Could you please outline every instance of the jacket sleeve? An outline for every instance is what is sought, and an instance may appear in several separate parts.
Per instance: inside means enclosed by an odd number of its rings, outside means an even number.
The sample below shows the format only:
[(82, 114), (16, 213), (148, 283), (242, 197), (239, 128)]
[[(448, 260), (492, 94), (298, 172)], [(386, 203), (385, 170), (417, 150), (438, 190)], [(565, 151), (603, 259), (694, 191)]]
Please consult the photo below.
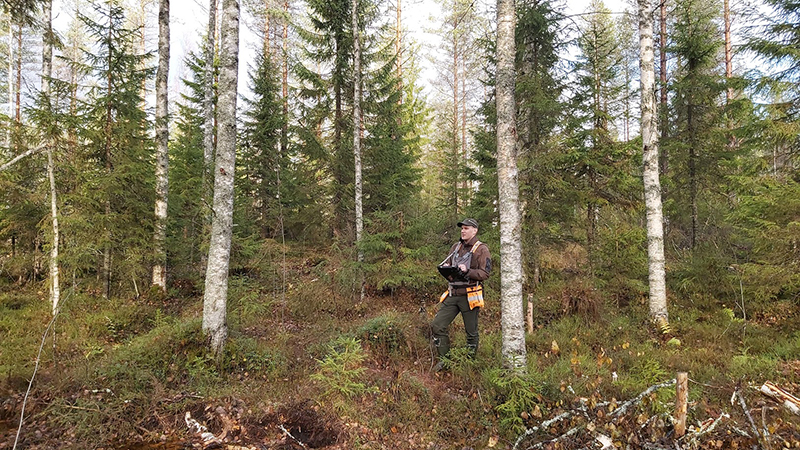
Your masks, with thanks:
[(473, 255), (472, 261), (468, 273), (468, 277), (472, 280), (482, 281), (489, 278), (491, 271), (491, 258), (489, 250), (485, 244), (481, 244), (478, 249)]

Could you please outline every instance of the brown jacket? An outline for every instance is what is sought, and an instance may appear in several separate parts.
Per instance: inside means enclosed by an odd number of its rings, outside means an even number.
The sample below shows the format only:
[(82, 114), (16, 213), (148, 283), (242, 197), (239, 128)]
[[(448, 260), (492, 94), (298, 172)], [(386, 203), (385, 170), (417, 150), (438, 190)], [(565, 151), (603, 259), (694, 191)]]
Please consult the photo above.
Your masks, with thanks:
[[(482, 242), (473, 255), (468, 272), (468, 276), (471, 281), (482, 281), (489, 278), (491, 271), (491, 259), (490, 252), (485, 243)], [(476, 236), (469, 241), (462, 244), (458, 252), (458, 256), (462, 256), (473, 249), (473, 245), (480, 239)], [(451, 247), (450, 252), (451, 256), (455, 252), (461, 242), (457, 242)], [(445, 263), (452, 264), (452, 258), (449, 258)]]

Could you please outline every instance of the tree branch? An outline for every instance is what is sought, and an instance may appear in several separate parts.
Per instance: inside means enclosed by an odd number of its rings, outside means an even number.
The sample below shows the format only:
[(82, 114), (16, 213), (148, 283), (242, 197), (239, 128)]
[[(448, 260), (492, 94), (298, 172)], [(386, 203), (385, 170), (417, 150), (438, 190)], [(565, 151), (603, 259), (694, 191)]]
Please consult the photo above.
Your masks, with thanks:
[(24, 158), (45, 148), (44, 144), (40, 144), (38, 147), (31, 148), (26, 151), (15, 157), (11, 160), (0, 166), (0, 172), (4, 171), (20, 160)]

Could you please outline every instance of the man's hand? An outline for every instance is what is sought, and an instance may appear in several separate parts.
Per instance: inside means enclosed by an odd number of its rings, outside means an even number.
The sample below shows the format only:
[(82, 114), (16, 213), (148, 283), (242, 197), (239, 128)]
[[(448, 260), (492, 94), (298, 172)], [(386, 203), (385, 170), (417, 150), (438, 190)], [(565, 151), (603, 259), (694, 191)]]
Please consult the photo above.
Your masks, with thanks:
[(463, 264), (461, 264), (458, 266), (459, 268), (462, 272), (466, 272), (468, 271), (467, 267)]

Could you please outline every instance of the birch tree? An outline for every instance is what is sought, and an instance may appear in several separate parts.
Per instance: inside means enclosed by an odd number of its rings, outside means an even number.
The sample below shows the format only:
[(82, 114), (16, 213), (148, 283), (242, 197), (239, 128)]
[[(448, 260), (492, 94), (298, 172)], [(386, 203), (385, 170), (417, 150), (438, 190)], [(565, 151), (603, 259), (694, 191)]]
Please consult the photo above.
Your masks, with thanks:
[[(59, 238), (59, 230), (57, 200), (57, 193), (54, 174), (53, 143), (48, 143), (47, 148), (47, 170), (50, 192), (50, 206), (52, 229), (52, 243), (49, 266), (50, 270), (50, 298), (53, 314), (57, 313), (60, 299), (60, 290), (58, 256)], [(50, 79), (52, 75), (52, 57), (53, 43), (52, 18), (52, 0), (48, 0), (43, 3), (44, 23), (42, 70), (42, 79), (41, 90), (45, 101), (50, 103)]]
[(499, 195), (501, 274), (502, 353), (505, 366), (524, 373), (527, 365), (526, 356), (522, 288), (522, 267), (521, 228), (518, 179), (516, 156), (516, 104), (514, 95), (515, 91), (515, 0), (497, 0), (497, 72), (496, 79), (497, 125), (497, 164)]
[(223, 0), (221, 31), (219, 97), (218, 104), (219, 125), (214, 188), (212, 225), (205, 282), (203, 322), (203, 331), (209, 336), (211, 349), (217, 356), (221, 358), (227, 336), (226, 309), (229, 265), (233, 219), (234, 177), (236, 145), (236, 116), (239, 39), (239, 0)]
[[(353, 125), (354, 129), (353, 136), (353, 143), (355, 178), (355, 223), (357, 259), (360, 264), (364, 259), (363, 251), (360, 247), (362, 241), (363, 227), (362, 180), (361, 141), (361, 107), (360, 103), (361, 93), (361, 55), (359, 31), (358, 8), (359, 4), (358, 0), (352, 0), (351, 14), (354, 49), (354, 68)], [(360, 302), (365, 298), (363, 275), (361, 275), (360, 290)]]
[(208, 191), (206, 187), (206, 183), (212, 163), (215, 147), (214, 137), (215, 135), (215, 98), (214, 85), (215, 67), (214, 60), (216, 52), (215, 45), (217, 0), (210, 0), (209, 7), (209, 19), (207, 29), (207, 39), (205, 51), (205, 68), (203, 84), (204, 86), (204, 117), (203, 140), (203, 161), (204, 167), (202, 175), (202, 196), (204, 200)]
[(158, 67), (156, 75), (156, 111), (155, 115), (156, 153), (156, 165), (155, 169), (156, 183), (154, 246), (155, 261), (152, 271), (152, 284), (159, 287), (162, 292), (166, 292), (166, 250), (165, 245), (167, 222), (168, 188), (168, 168), (169, 164), (168, 145), (169, 136), (168, 123), (168, 78), (170, 54), (170, 45), (169, 0), (159, 0), (159, 11), (158, 18), (159, 28), (158, 57)]
[(662, 199), (659, 175), (657, 126), (656, 121), (655, 82), (652, 5), (651, 0), (638, 0), (638, 9), (640, 44), (641, 125), (641, 130), (643, 145), (643, 176), (647, 229), (649, 276), (649, 308), (651, 318), (661, 325), (668, 324), (668, 316), (666, 294)]

